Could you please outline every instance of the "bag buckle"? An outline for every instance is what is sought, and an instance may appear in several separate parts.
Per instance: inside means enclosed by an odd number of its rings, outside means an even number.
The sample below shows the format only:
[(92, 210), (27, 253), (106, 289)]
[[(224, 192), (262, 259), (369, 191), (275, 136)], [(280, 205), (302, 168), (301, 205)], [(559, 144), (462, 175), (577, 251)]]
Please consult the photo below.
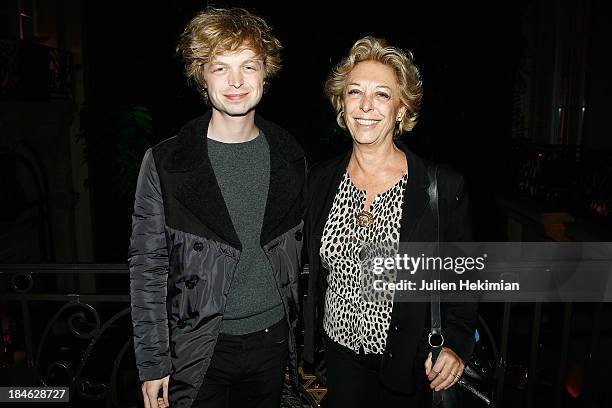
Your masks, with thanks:
[[(428, 342), (431, 347), (442, 347), (444, 343), (444, 338), (442, 334), (440, 333), (434, 334), (430, 332), (428, 335)], [(440, 342), (439, 343), (439, 344), (436, 343)], [(432, 340), (433, 337), (433, 342)]]

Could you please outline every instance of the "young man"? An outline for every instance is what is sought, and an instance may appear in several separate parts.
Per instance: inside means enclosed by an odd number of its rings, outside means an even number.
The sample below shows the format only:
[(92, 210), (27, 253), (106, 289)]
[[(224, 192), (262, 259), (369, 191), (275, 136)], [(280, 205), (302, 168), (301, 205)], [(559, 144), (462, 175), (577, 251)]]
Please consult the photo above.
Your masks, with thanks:
[(304, 153), (294, 139), (282, 129), (256, 115), (255, 110), (269, 81), (280, 69), (280, 44), (264, 21), (242, 9), (207, 9), (191, 20), (183, 34), (177, 49), (184, 61), (187, 77), (193, 80), (212, 110), (186, 124), (178, 134), (147, 151), (140, 172), (134, 205), (133, 228), (129, 257), (135, 352), (146, 407), (158, 407), (158, 392), (164, 393), (159, 406), (186, 407), (278, 407), (287, 360), (292, 381), (297, 381), (295, 343), (292, 330), (297, 316), (297, 280), (302, 242), (301, 193), (305, 175)]

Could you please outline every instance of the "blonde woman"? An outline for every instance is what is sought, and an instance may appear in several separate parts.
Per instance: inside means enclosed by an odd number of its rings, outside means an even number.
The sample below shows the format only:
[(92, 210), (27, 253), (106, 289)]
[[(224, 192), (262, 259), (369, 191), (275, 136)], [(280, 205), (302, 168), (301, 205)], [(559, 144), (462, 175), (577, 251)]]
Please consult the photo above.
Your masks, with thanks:
[[(445, 346), (434, 366), (428, 353), (427, 338), (430, 323), (427, 303), (394, 302), (393, 296), (365, 302), (360, 292), (361, 256), (364, 246), (385, 243), (386, 247), (397, 248), (400, 241), (435, 242), (434, 217), (429, 209), (427, 162), (411, 152), (400, 142), (399, 136), (416, 126), (423, 91), (419, 72), (410, 55), (380, 39), (365, 37), (355, 43), (348, 54), (334, 69), (327, 80), (325, 90), (337, 114), (339, 126), (348, 130), (353, 140), (351, 151), (315, 167), (309, 173), (307, 184), (306, 240), (311, 268), (305, 316), (305, 359), (314, 363), (316, 351), (324, 345), (327, 368), (327, 407), (402, 407), (417, 406), (424, 400), (422, 391), (426, 389), (444, 390), (452, 387), (463, 374), (464, 363), (473, 350), (473, 331), (477, 314), (474, 304), (445, 305), (443, 322)], [(439, 185), (442, 238), (447, 241), (468, 241), (467, 198), (463, 191), (463, 179), (456, 173), (446, 170), (440, 173)]]

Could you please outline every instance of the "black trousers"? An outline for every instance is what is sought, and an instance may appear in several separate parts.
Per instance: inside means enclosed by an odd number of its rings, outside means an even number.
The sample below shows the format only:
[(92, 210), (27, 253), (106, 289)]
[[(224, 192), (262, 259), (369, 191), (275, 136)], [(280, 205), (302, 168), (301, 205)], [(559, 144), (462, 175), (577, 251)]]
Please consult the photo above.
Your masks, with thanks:
[(425, 393), (403, 394), (390, 390), (381, 383), (379, 374), (382, 355), (372, 354), (358, 354), (347, 348), (324, 336), (326, 350), (327, 372), (327, 385), (328, 391), (324, 400), (326, 408), (369, 408), (373, 407), (398, 408), (413, 408), (425, 406), (427, 398)]
[(288, 354), (288, 324), (284, 319), (264, 330), (244, 335), (234, 335), (220, 334), (213, 354), (210, 366), (207, 371), (197, 397), (192, 408), (228, 408), (241, 407), (264, 408), (280, 406), (281, 393)]

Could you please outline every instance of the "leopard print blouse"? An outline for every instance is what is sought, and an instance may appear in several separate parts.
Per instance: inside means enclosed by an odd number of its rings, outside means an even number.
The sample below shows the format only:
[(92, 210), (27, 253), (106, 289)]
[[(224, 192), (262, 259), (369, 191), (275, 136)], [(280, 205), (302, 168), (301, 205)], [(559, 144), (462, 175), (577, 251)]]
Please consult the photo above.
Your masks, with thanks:
[(346, 172), (335, 196), (331, 210), (325, 225), (321, 243), (320, 254), (323, 265), (329, 270), (323, 325), (326, 334), (334, 341), (358, 353), (362, 349), (364, 353), (382, 354), (385, 350), (387, 333), (393, 307), (393, 291), (373, 291), (375, 278), (391, 282), (395, 277), (394, 272), (376, 276), (372, 270), (373, 257), (392, 257), (397, 253), (399, 242), (403, 197), (409, 174), (404, 175), (395, 185), (385, 192), (376, 196), (369, 210), (374, 217), (374, 222), (369, 228), (358, 225), (356, 217), (363, 209), (366, 197), (366, 193), (355, 186)]

